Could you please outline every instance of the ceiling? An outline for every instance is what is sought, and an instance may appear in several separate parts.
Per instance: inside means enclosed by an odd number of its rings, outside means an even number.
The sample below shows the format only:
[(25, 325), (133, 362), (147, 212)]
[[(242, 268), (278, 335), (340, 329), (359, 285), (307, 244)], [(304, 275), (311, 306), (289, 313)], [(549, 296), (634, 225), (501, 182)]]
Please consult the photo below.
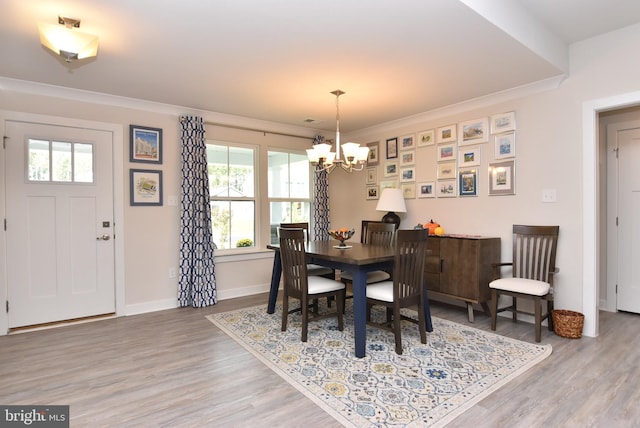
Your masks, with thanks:
[[(569, 44), (640, 22), (640, 3), (636, 0), (337, 0), (309, 1), (265, 0), (0, 0), (2, 23), (0, 27), (0, 77), (9, 78), (182, 106), (186, 112), (203, 110), (323, 130), (335, 129), (335, 97), (329, 93), (337, 88), (347, 92), (340, 97), (341, 131), (349, 132), (567, 74)], [(56, 23), (58, 15), (82, 19), (81, 30), (101, 37), (98, 57), (68, 65), (39, 44), (37, 23)]]

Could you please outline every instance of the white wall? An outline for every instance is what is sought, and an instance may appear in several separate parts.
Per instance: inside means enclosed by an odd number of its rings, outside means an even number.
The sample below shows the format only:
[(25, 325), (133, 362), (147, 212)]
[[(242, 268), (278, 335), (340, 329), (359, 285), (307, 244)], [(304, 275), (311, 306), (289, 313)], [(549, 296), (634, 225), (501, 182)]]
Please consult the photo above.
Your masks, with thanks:
[[(515, 111), (517, 116), (516, 195), (488, 197), (486, 165), (494, 158), (492, 142), (483, 144), (478, 198), (416, 199), (407, 201), (408, 212), (402, 215), (402, 228), (433, 219), (443, 224), (447, 232), (500, 236), (503, 241), (503, 260), (510, 256), (511, 227), (513, 223), (560, 224), (558, 260), (561, 272), (557, 279), (557, 307), (582, 311), (583, 307), (583, 239), (582, 206), (583, 104), (593, 100), (637, 91), (640, 60), (636, 54), (640, 48), (640, 24), (610, 34), (574, 45), (571, 49), (571, 75), (555, 89), (555, 80), (539, 86), (547, 89), (536, 93), (536, 86), (447, 108), (343, 136), (343, 142), (351, 139), (360, 143), (380, 141), (380, 154), (384, 154), (384, 141), (388, 138), (508, 111)], [(179, 137), (178, 116), (189, 112), (177, 107), (68, 91), (58, 88), (42, 87), (0, 80), (0, 110), (35, 113), (121, 124), (124, 129), (123, 141), (128, 144), (128, 125), (135, 124), (164, 128), (164, 160), (163, 165), (165, 196), (179, 194)], [(125, 299), (129, 313), (175, 306), (177, 282), (168, 277), (168, 269), (178, 264), (178, 207), (130, 207), (125, 200)], [(383, 215), (375, 211), (375, 201), (365, 200), (365, 174), (348, 175), (336, 170), (330, 177), (331, 219), (333, 227), (348, 225), (358, 227), (362, 218), (376, 219)], [(272, 255), (264, 251), (251, 260), (241, 262), (236, 258), (220, 258), (216, 273), (220, 299), (267, 289)], [(259, 144), (263, 149), (260, 162), (266, 167), (266, 147), (273, 146), (305, 149), (310, 144), (301, 139), (292, 139), (216, 127), (208, 137)], [(313, 136), (313, 131), (227, 116), (209, 112), (199, 112), (207, 120), (276, 130)], [(435, 148), (417, 149), (417, 182), (435, 179)], [(129, 150), (124, 147), (124, 196), (128, 198), (128, 169), (137, 165), (128, 163)], [(547, 204), (541, 202), (541, 189), (557, 189), (557, 203)], [(260, 214), (260, 235), (265, 243), (268, 236), (268, 212)], [(382, 169), (378, 170), (378, 180), (382, 179)], [(239, 266), (244, 274), (237, 276)]]

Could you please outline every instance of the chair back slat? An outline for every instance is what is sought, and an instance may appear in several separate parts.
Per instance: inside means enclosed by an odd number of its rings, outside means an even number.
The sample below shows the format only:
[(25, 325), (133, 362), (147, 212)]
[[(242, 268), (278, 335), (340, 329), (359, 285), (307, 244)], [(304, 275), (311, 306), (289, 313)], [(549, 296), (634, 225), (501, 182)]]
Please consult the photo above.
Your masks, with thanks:
[(428, 232), (427, 230), (398, 230), (396, 238), (396, 251), (394, 261), (393, 279), (394, 285), (394, 301), (399, 302), (404, 299), (422, 295), (424, 278), (424, 271), (425, 255)]
[(555, 261), (559, 226), (535, 226), (513, 225), (513, 277), (538, 280), (546, 282), (553, 286), (553, 273), (555, 269)]
[(368, 225), (366, 234), (368, 234), (364, 243), (372, 245), (387, 246), (393, 246), (394, 243), (395, 233), (396, 232), (395, 225), (391, 223), (376, 222)]
[(306, 295), (308, 290), (307, 264), (306, 260), (305, 241), (304, 230), (300, 228), (295, 229), (289, 228), (280, 228), (279, 233), (280, 249), (282, 268), (283, 280), (285, 291), (285, 295), (290, 295), (293, 297), (300, 295)]

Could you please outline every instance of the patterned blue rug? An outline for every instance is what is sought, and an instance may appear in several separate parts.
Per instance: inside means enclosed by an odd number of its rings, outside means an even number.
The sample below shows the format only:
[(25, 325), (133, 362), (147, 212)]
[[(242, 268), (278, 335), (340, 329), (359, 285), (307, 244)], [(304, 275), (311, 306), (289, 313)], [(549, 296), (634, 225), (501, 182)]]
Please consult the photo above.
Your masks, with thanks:
[[(300, 314), (290, 315), (286, 333), (280, 331), (282, 308), (278, 305), (274, 314), (268, 315), (264, 305), (225, 313), (211, 315), (207, 318), (282, 377), (329, 413), (344, 426), (365, 427), (435, 427), (444, 426), (473, 405), (550, 355), (552, 350), (550, 345), (535, 345), (433, 317), (434, 332), (428, 334), (426, 346), (420, 343), (417, 325), (404, 321), (402, 327), (403, 355), (396, 355), (393, 333), (367, 326), (367, 357), (359, 359), (354, 356), (352, 313), (348, 304), (344, 332), (337, 331), (337, 319), (329, 318), (309, 323), (308, 342), (300, 342)], [(374, 317), (384, 317), (384, 312), (374, 310)], [(416, 316), (416, 312), (409, 311), (405, 314)]]

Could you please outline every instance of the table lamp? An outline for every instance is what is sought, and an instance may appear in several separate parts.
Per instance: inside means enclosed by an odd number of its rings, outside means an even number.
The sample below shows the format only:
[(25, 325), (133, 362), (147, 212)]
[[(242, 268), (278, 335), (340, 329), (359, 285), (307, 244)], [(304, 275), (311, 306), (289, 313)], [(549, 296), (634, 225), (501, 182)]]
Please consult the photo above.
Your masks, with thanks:
[(385, 188), (383, 191), (376, 207), (376, 211), (389, 211), (382, 218), (382, 222), (395, 224), (396, 229), (398, 229), (400, 224), (400, 218), (395, 212), (407, 212), (402, 190), (395, 188)]

